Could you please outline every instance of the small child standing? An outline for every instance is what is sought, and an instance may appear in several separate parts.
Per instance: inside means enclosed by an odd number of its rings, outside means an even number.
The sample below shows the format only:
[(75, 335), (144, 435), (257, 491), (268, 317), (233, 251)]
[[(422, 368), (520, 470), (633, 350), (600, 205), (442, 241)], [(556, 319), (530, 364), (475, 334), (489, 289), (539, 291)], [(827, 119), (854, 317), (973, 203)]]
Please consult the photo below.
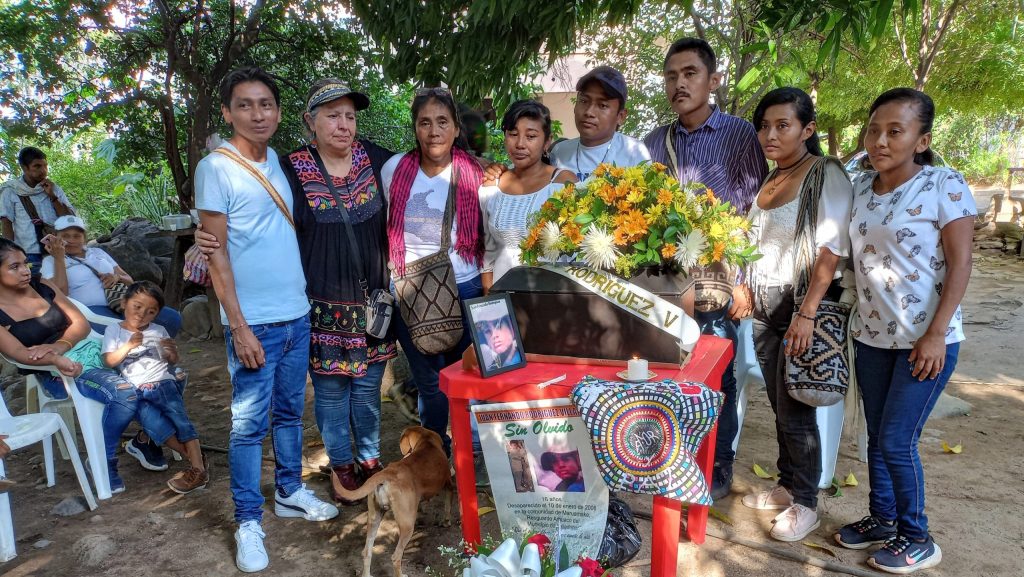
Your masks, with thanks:
[(149, 280), (132, 283), (126, 292), (123, 301), (125, 321), (107, 326), (103, 342), (103, 361), (108, 367), (115, 368), (135, 387), (139, 401), (139, 418), (145, 432), (159, 445), (164, 445), (188, 457), (190, 468), (176, 475), (167, 482), (168, 487), (181, 495), (207, 486), (209, 480), (206, 459), (202, 453), (196, 431), (186, 414), (183, 398), (169, 369), (169, 365), (180, 361), (176, 344), (163, 327), (152, 322), (164, 305), (164, 299), (160, 288)]

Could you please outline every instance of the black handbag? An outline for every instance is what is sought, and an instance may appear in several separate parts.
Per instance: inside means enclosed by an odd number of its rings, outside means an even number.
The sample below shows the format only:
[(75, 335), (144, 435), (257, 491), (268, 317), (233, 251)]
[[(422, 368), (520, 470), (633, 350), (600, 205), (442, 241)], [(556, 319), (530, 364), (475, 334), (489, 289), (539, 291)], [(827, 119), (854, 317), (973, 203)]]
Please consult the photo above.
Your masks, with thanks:
[(387, 334), (394, 308), (394, 298), (387, 290), (379, 288), (369, 292), (368, 282), (365, 275), (365, 270), (359, 251), (359, 247), (350, 216), (333, 184), (332, 179), (315, 147), (309, 147), (310, 153), (317, 165), (328, 189), (335, 201), (344, 222), (348, 238), (351, 254), (359, 275), (358, 282), (362, 290), (365, 303), (365, 333), (369, 336), (382, 340)]

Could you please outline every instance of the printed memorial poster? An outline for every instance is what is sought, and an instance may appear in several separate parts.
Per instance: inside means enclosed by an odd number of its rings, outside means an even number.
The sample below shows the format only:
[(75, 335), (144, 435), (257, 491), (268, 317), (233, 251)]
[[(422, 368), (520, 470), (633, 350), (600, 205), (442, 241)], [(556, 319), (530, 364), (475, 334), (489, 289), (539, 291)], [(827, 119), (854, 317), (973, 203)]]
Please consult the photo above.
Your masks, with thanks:
[(607, 517), (608, 489), (599, 471), (592, 451), (590, 438), (575, 406), (567, 399), (556, 399), (471, 406), (479, 425), (479, 434), (501, 530), (507, 536), (522, 536), (542, 532), (551, 539), (556, 552), (564, 543), (572, 559), (581, 554), (597, 556)]

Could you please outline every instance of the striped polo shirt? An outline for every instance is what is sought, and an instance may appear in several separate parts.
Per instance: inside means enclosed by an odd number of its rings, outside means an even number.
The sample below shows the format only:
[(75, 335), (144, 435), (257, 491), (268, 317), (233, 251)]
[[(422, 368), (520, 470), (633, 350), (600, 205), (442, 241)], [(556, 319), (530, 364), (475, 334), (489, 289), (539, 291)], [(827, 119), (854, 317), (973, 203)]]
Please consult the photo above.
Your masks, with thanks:
[[(666, 165), (671, 173), (683, 183), (696, 181), (704, 184), (712, 190), (717, 198), (732, 203), (742, 215), (747, 212), (768, 172), (767, 164), (752, 123), (722, 112), (713, 104), (711, 114), (701, 126), (692, 131), (686, 130), (678, 121), (656, 128), (644, 140), (653, 161)], [(680, 174), (674, 174), (673, 163), (669, 161), (666, 143), (666, 133), (673, 129), (673, 144), (675, 148)]]

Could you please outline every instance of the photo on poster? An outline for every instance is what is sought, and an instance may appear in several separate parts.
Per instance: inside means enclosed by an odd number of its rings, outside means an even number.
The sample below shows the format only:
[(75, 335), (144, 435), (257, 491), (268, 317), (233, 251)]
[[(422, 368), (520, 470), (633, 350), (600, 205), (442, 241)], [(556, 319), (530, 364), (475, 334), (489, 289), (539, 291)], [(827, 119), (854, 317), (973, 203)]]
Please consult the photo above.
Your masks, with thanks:
[(506, 450), (508, 457), (514, 486), (516, 493), (526, 493), (535, 491), (534, 477), (532, 474), (528, 453), (523, 440), (511, 440), (506, 443)]
[(578, 448), (561, 447), (554, 447), (540, 455), (539, 463), (541, 470), (538, 476), (543, 479), (540, 483), (551, 492), (585, 492), (585, 485), (580, 457)]
[(469, 328), (480, 368), (481, 376), (485, 378), (526, 366), (526, 361), (522, 341), (512, 308), (510, 297), (506, 294), (501, 294), (464, 300), (469, 324)]

